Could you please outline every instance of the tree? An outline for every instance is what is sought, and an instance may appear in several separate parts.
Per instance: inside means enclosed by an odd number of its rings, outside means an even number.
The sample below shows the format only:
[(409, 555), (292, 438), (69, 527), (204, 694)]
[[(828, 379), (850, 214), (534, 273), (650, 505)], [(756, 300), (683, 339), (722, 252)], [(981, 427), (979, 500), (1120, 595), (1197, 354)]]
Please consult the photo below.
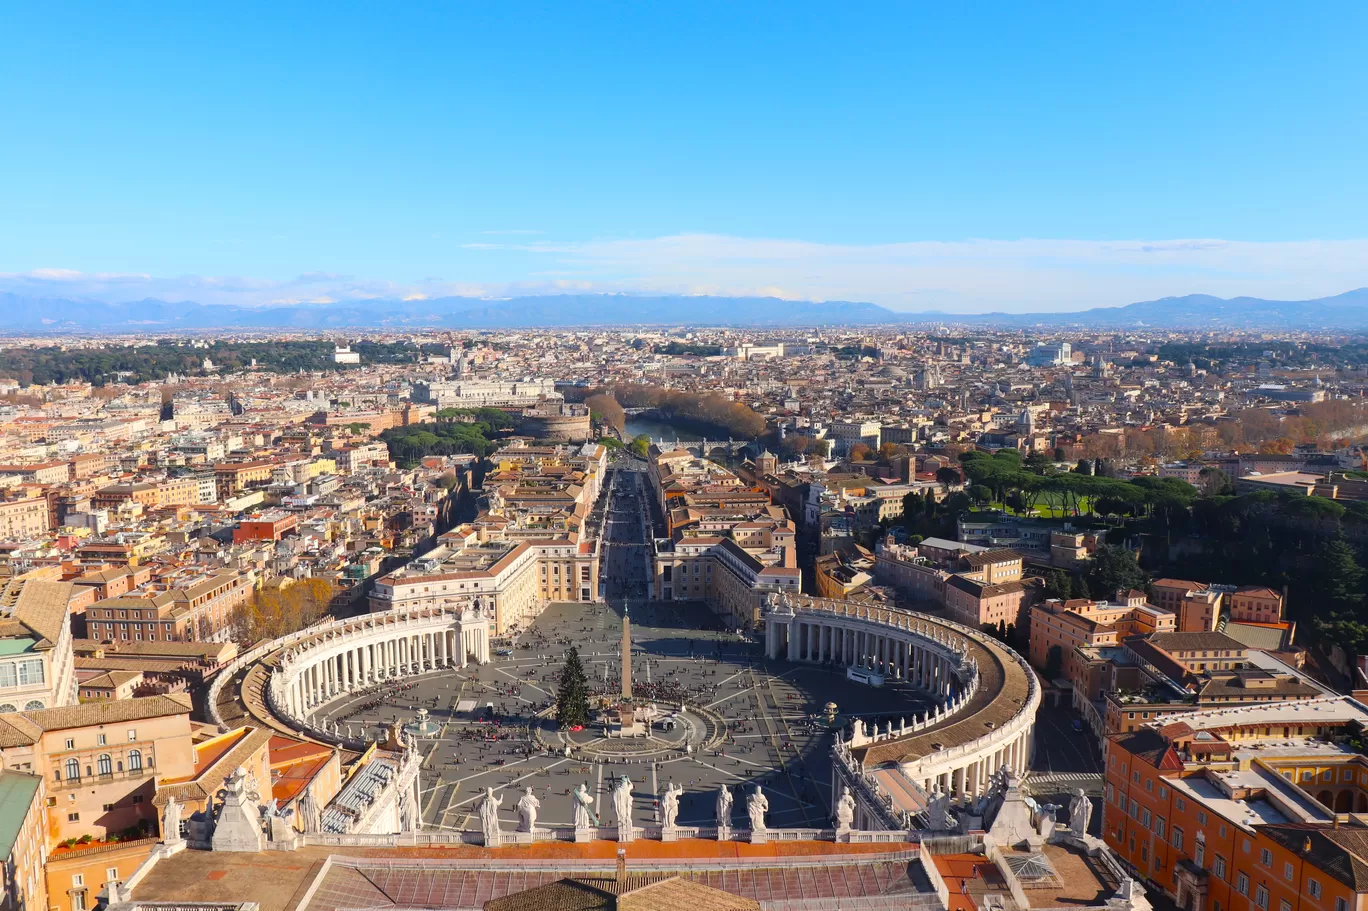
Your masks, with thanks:
[(1117, 592), (1146, 588), (1147, 576), (1139, 566), (1134, 553), (1125, 548), (1112, 545), (1102, 545), (1094, 552), (1088, 572), (1088, 586), (1090, 590), (1107, 598), (1114, 597)]
[(1045, 576), (1044, 594), (1047, 599), (1054, 599), (1067, 600), (1071, 597), (1072, 585), (1069, 574), (1061, 568), (1052, 568)]
[(1063, 669), (1063, 658), (1062, 647), (1059, 645), (1052, 645), (1047, 652), (1046, 665), (1044, 671), (1044, 675), (1048, 681), (1053, 681), (1059, 678)]
[(1090, 476), (1094, 475), (1094, 465), (1093, 461), (1086, 458), (1080, 458), (1074, 470), (1078, 474)]
[(313, 624), (326, 613), (334, 593), (333, 586), (326, 580), (314, 577), (310, 577), (297, 581), (281, 580), (276, 584), (268, 584), (256, 592), (238, 611), (234, 619), (234, 632), (236, 640), (246, 643), (278, 638), (303, 629)]
[(943, 466), (936, 470), (935, 475), (937, 482), (941, 484), (944, 490), (948, 491), (950, 486), (958, 483), (962, 480), (962, 476), (959, 470), (950, 466)]
[(651, 438), (645, 434), (641, 434), (632, 439), (628, 447), (633, 454), (643, 458), (647, 456), (649, 448), (651, 444)]
[(921, 516), (923, 511), (923, 500), (916, 492), (911, 490), (902, 497), (903, 517), (905, 527), (910, 531)]
[(853, 462), (869, 460), (873, 456), (873, 452), (869, 446), (862, 442), (857, 442), (850, 447), (848, 459)]
[(572, 645), (567, 652), (561, 674), (556, 697), (556, 715), (559, 725), (563, 728), (587, 725), (589, 718), (589, 707), (587, 678), (577, 648)]
[(597, 421), (621, 434), (625, 427), (625, 411), (615, 398), (605, 393), (597, 393), (586, 398), (584, 404), (590, 409), (591, 415)]

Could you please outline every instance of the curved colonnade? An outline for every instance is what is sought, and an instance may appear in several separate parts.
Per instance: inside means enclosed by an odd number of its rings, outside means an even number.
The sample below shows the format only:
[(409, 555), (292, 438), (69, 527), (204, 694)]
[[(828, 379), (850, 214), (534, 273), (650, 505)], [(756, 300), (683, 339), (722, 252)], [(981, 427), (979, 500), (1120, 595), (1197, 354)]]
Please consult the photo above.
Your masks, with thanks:
[(396, 679), (443, 668), (460, 668), (489, 661), (488, 621), (472, 603), (437, 607), (401, 608), (324, 623), (255, 648), (219, 672), (209, 692), (208, 706), (211, 717), (222, 728), (226, 727), (219, 705), (223, 687), (245, 667), (259, 661), (270, 667), (265, 693), (268, 711), (289, 726), (325, 742), (360, 748), (369, 741), (365, 736), (344, 735), (337, 725), (310, 721), (312, 712), (335, 698)]
[(968, 804), (987, 792), (1001, 769), (1027, 769), (1032, 753), (1035, 715), (1042, 699), (1036, 677), (1024, 658), (983, 633), (944, 619), (907, 611), (816, 598), (798, 597), (772, 601), (762, 615), (767, 653), (772, 658), (864, 668), (881, 674), (888, 680), (903, 680), (931, 694), (937, 703), (934, 710), (873, 731), (858, 722), (852, 738), (833, 744), (833, 802), (845, 784), (856, 798), (856, 828), (913, 828), (919, 819), (935, 828), (941, 820), (931, 819), (938, 796)]
[[(874, 731), (858, 724), (852, 737), (833, 744), (832, 801), (847, 785), (856, 799), (856, 829), (936, 828), (938, 796), (968, 804), (987, 792), (1001, 769), (1024, 770), (1030, 762), (1035, 714), (1042, 700), (1035, 676), (1022, 657), (981, 632), (942, 619), (906, 611), (801, 596), (772, 602), (761, 615), (769, 657), (863, 668), (915, 685), (933, 696), (935, 708)], [(213, 720), (226, 729), (219, 705), (223, 687), (258, 661), (268, 671), (264, 691), (267, 711), (287, 726), (319, 740), (352, 748), (365, 748), (369, 737), (310, 719), (314, 711), (331, 700), (399, 677), (489, 660), (488, 622), (471, 604), (440, 607), (402, 608), (322, 624), (253, 649), (222, 670), (211, 685), (208, 707)]]

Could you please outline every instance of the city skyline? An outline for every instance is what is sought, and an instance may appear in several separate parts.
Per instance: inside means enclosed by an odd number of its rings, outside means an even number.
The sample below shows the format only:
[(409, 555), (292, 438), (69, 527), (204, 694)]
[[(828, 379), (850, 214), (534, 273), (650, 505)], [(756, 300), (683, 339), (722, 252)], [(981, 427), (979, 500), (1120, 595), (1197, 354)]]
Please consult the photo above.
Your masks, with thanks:
[(77, 20), (37, 9), (7, 9), (0, 23), (24, 37), (0, 63), (7, 133), (0, 161), (9, 174), (0, 229), (0, 292), (124, 301), (148, 297), (250, 306), (333, 300), (619, 291), (868, 301), (902, 311), (1069, 311), (1191, 293), (1306, 300), (1368, 285), (1368, 245), (1360, 221), (1368, 186), (1355, 159), (1364, 137), (1364, 76), (1353, 45), (1366, 13), (1349, 3), (1304, 11), (1269, 5), (1187, 8), (944, 11), (895, 7), (836, 17), (816, 6), (787, 7), (781, 19), (753, 6), (695, 7), (685, 13), (644, 10), (407, 10), (386, 19), (353, 10), (323, 17), (306, 10), (115, 18), (92, 6)]

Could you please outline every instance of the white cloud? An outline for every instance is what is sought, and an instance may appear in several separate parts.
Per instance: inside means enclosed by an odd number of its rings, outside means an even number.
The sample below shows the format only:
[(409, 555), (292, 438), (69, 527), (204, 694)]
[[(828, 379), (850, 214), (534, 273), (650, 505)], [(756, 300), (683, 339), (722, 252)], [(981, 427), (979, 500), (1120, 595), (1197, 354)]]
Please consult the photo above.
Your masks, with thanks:
[(62, 267), (0, 274), (0, 291), (124, 301), (146, 297), (251, 306), (380, 298), (425, 299), (448, 296), (493, 298), (574, 292), (633, 292), (770, 296), (788, 299), (871, 301), (902, 310), (945, 310), (950, 312), (1069, 310), (1192, 293), (1289, 299), (1321, 297), (1368, 285), (1368, 240), (1258, 242), (1203, 239), (1108, 241), (1029, 239), (851, 245), (705, 234), (684, 234), (644, 239), (611, 239), (577, 242), (518, 240), (464, 244), (458, 261), (433, 264), (449, 275), (474, 259), (485, 274), (495, 267), (481, 260), (484, 252), (499, 251), (497, 268), (506, 270), (496, 281), (474, 282), (428, 277), (406, 282), (323, 271), (305, 272), (289, 279), (190, 275), (160, 278), (138, 273), (86, 273)]

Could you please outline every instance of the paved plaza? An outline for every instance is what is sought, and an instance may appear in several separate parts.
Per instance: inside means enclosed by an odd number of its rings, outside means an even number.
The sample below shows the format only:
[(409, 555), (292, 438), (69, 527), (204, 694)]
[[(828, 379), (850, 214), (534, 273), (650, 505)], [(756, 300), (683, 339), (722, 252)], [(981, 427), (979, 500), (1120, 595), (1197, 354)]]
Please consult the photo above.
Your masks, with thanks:
[[(582, 761), (551, 753), (557, 726), (534, 716), (552, 702), (563, 653), (572, 643), (579, 649), (592, 683), (610, 694), (618, 688), (621, 610), (608, 604), (552, 604), (509, 650), (484, 666), (429, 674), (371, 693), (351, 696), (330, 705), (324, 716), (377, 733), (381, 724), (412, 721), (418, 708), (427, 708), (438, 733), (423, 739), (422, 817), (429, 828), (478, 830), (476, 803), (486, 787), (505, 790), (501, 815), (508, 831), (517, 825), (515, 805), (525, 787), (532, 786), (541, 804), (538, 825), (572, 826), (571, 789), (587, 781), (603, 825), (614, 823), (608, 793), (614, 780), (625, 774), (634, 782), (635, 818), (638, 825), (658, 825), (656, 798), (670, 781), (682, 786), (680, 825), (713, 825), (715, 792), (724, 783), (736, 788), (760, 783), (770, 801), (769, 824), (778, 827), (826, 825), (830, 800), (830, 731), (823, 713), (827, 701), (839, 705), (838, 728), (857, 716), (869, 720), (923, 711), (929, 703), (918, 691), (899, 683), (875, 689), (847, 680), (842, 669), (764, 660), (762, 646), (726, 632), (703, 604), (638, 604), (632, 610), (634, 692), (639, 701), (659, 698), (657, 705), (674, 707), (681, 696), (724, 719), (728, 728), (717, 752), (686, 756), (674, 750), (663, 756)], [(744, 795), (736, 793), (733, 824), (744, 829)]]
[[(541, 802), (538, 826), (573, 826), (572, 789), (587, 782), (602, 825), (616, 824), (609, 795), (613, 782), (625, 774), (633, 781), (635, 824), (659, 825), (657, 798), (671, 781), (683, 788), (679, 824), (715, 826), (715, 794), (724, 783), (734, 789), (732, 825), (747, 829), (745, 792), (758, 783), (768, 796), (770, 827), (820, 827), (829, 824), (832, 727), (846, 728), (854, 717), (874, 721), (922, 713), (931, 703), (923, 693), (899, 682), (875, 689), (847, 679), (842, 668), (765, 660), (763, 644), (728, 632), (703, 603), (649, 601), (650, 487), (638, 460), (618, 459), (592, 521), (605, 514), (602, 562), (606, 603), (558, 603), (548, 606), (526, 631), (495, 645), (489, 665), (439, 671), (344, 697), (326, 706), (319, 716), (377, 737), (391, 722), (412, 723), (420, 709), (428, 711), (428, 734), (419, 738), (423, 760), (421, 809), (425, 825), (433, 829), (479, 830), (477, 803), (487, 786), (503, 794), (501, 813), (506, 831), (517, 826), (516, 804), (528, 786)], [(538, 715), (551, 706), (566, 649), (577, 646), (594, 692), (612, 698), (620, 693), (622, 617), (626, 610), (632, 619), (632, 693), (638, 704), (654, 704), (660, 713), (649, 738), (607, 738), (597, 725), (575, 733), (559, 731), (555, 721)], [(830, 725), (825, 710), (830, 701), (840, 710)]]

